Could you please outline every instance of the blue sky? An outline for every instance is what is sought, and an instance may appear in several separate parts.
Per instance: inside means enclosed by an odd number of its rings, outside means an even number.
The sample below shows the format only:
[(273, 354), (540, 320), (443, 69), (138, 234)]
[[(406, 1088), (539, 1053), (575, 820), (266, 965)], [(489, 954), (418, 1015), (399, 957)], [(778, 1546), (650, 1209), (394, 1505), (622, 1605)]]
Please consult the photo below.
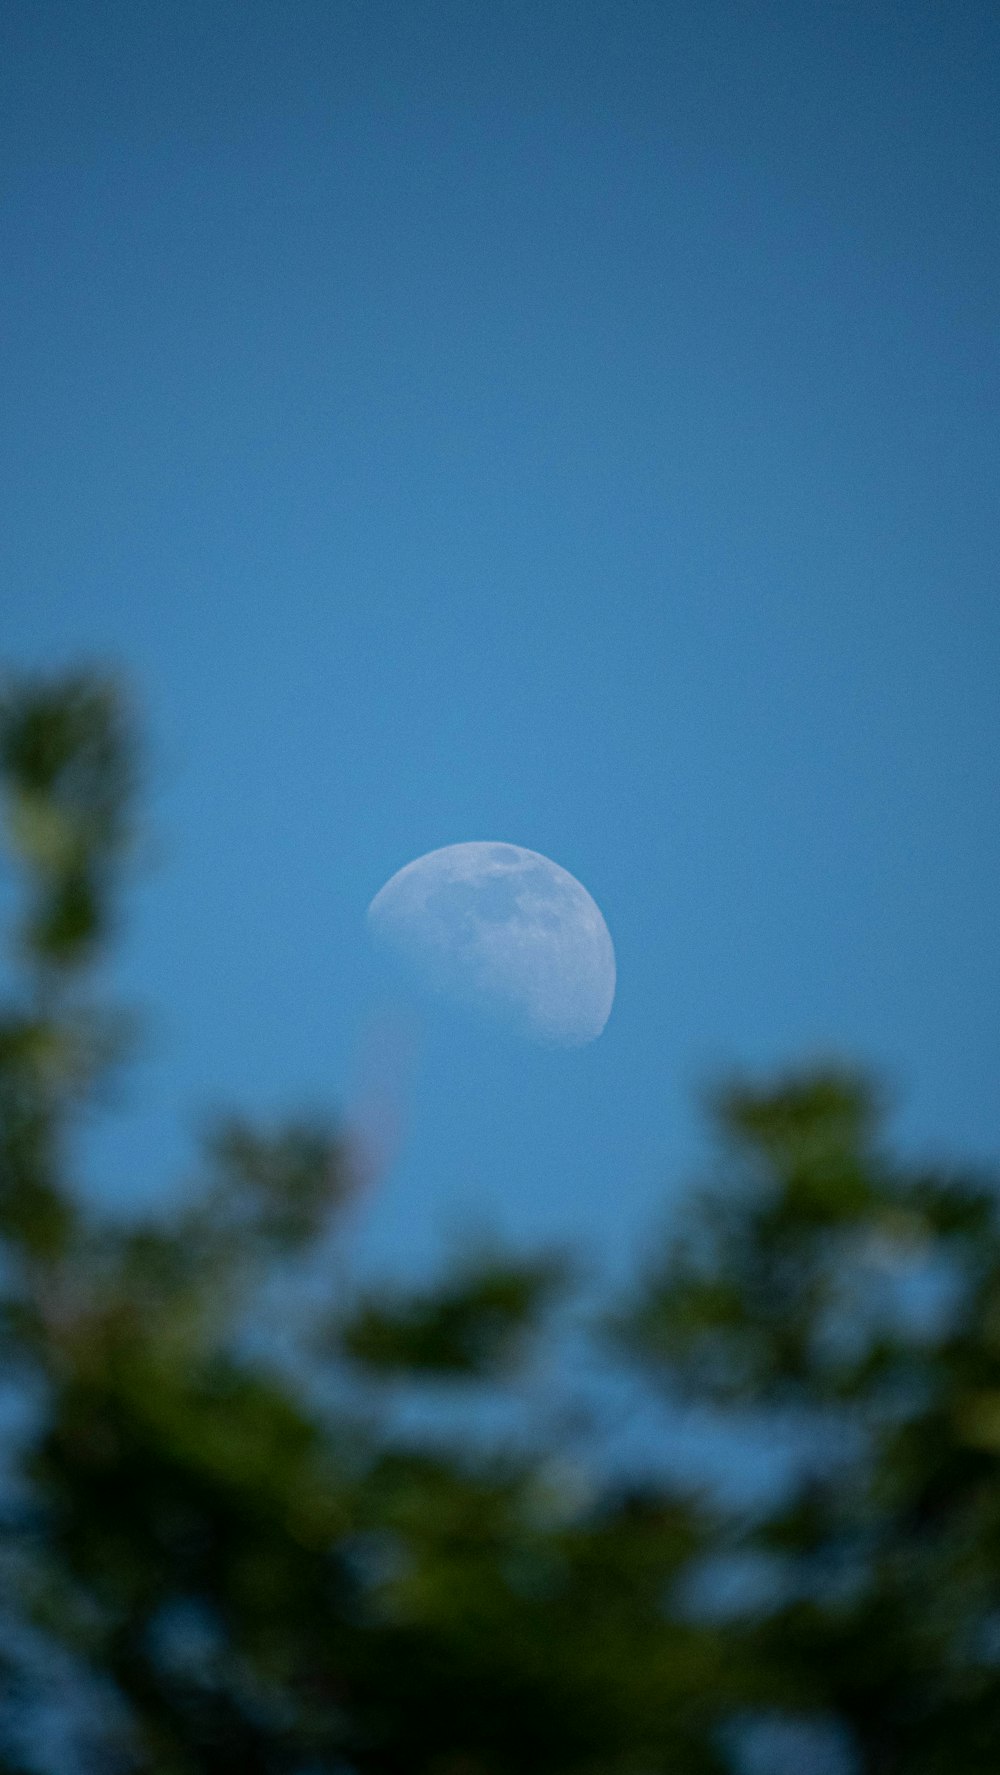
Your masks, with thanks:
[[(832, 1053), (874, 1064), (900, 1096), (899, 1137), (920, 1149), (998, 1157), (998, 642), (996, 472), (1000, 14), (984, 0), (774, 0), (759, 8), (728, 0), (363, 0), (10, 0), (0, 48), (0, 224), (4, 273), (0, 645), (9, 664), (118, 663), (133, 685), (148, 732), (149, 839), (135, 878), (117, 987), (149, 1012), (146, 1056), (91, 1156), (92, 1182), (115, 1201), (143, 1201), (188, 1166), (196, 1113), (226, 1103), (268, 1116), (307, 1103), (340, 1112), (383, 1091), (399, 1100), (402, 1145), (360, 1235), (373, 1261), (422, 1261), (450, 1229), (489, 1223), (522, 1240), (569, 1238), (613, 1258), (632, 1249), (701, 1143), (694, 1092), (721, 1069), (764, 1071)], [(394, 870), (432, 847), (483, 837), (539, 849), (576, 874), (601, 905), (618, 951), (619, 997), (604, 1036), (589, 1048), (549, 1054), (441, 1015), (421, 1031), (400, 1020), (367, 951), (364, 907)]]

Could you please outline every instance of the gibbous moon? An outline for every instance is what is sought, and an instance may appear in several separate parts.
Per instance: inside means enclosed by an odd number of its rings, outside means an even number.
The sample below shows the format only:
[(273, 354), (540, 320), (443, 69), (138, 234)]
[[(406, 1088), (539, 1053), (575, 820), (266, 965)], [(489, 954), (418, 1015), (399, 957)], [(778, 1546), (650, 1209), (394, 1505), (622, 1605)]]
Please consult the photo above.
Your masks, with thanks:
[(600, 1036), (611, 1010), (616, 984), (615, 955), (609, 931), (593, 898), (571, 874), (541, 854), (509, 843), (467, 842), (432, 851), (401, 868), (376, 895), (368, 909), (368, 921), (374, 940), (400, 958), (422, 986), (479, 1010), (543, 1044), (580, 1046)]

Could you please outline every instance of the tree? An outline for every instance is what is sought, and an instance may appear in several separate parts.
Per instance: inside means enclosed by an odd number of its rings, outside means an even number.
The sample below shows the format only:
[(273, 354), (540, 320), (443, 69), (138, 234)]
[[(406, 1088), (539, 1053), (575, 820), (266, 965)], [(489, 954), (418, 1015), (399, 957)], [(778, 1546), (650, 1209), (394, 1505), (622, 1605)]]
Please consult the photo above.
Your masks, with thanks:
[[(4, 1769), (46, 1768), (41, 1722), (59, 1716), (64, 1769), (190, 1775), (702, 1775), (731, 1768), (754, 1717), (832, 1725), (869, 1775), (992, 1771), (1000, 1726), (1000, 1488), (1000, 1231), (990, 1182), (910, 1172), (883, 1151), (876, 1103), (864, 1078), (831, 1069), (719, 1095), (720, 1182), (690, 1200), (648, 1273), (591, 1335), (604, 1363), (643, 1375), (654, 1397), (695, 1399), (732, 1423), (733, 1449), (749, 1416), (796, 1424), (800, 1449), (787, 1483), (749, 1511), (671, 1478), (637, 1480), (593, 1458), (584, 1484), (568, 1472), (559, 1424), (496, 1444), (467, 1415), (478, 1400), (518, 1395), (571, 1279), (563, 1263), (483, 1253), (424, 1288), (323, 1300), (302, 1331), (295, 1362), (246, 1335), (261, 1290), (308, 1261), (335, 1228), (354, 1188), (348, 1147), (334, 1128), (300, 1121), (272, 1130), (235, 1118), (211, 1130), (200, 1188), (164, 1218), (110, 1224), (88, 1213), (72, 1183), (76, 1126), (123, 1053), (124, 1025), (94, 997), (133, 825), (135, 738), (115, 686), (84, 676), (9, 686), (0, 714), (0, 749), (9, 845), (21, 896), (13, 985), (0, 1021), (0, 1320), (6, 1369), (33, 1406), (12, 1446), (4, 1507)], [(451, 1401), (448, 1436), (406, 1433), (382, 1400), (431, 1386)], [(727, 1612), (719, 1611), (721, 1561), (744, 1577)]]
[(1000, 1246), (997, 1191), (992, 1179), (904, 1168), (881, 1147), (876, 1099), (863, 1079), (833, 1074), (790, 1081), (764, 1094), (739, 1088), (722, 1094), (716, 1107), (737, 1175), (705, 1197), (620, 1323), (620, 1337), (659, 1381), (721, 1409), (790, 1414), (812, 1434), (812, 1448), (789, 1490), (743, 1531), (740, 1548), (769, 1562), (771, 1606), (756, 1611), (736, 1635), (748, 1701), (841, 1721), (862, 1769), (874, 1775), (933, 1775), (948, 1770), (974, 1775), (996, 1768), (1000, 1733)]

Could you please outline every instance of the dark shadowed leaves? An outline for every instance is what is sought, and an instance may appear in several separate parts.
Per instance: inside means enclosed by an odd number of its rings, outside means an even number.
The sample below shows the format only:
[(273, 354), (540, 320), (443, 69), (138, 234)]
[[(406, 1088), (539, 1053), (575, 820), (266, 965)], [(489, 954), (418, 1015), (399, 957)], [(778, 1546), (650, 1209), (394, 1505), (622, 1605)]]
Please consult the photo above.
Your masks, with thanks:
[(134, 737), (122, 697), (113, 683), (96, 675), (74, 674), (53, 682), (32, 680), (8, 684), (0, 697), (0, 768), (4, 780), (6, 825), (11, 846), (24, 871), (27, 909), (22, 935), (28, 953), (38, 963), (65, 969), (86, 960), (109, 929), (113, 869), (129, 842), (131, 804), (136, 777)]
[(566, 1266), (554, 1260), (530, 1263), (509, 1259), (495, 1259), (454, 1275), (442, 1284), (394, 1299), (368, 1298), (338, 1330), (337, 1343), (342, 1354), (371, 1370), (385, 1373), (498, 1377), (516, 1367), (526, 1354), (533, 1334), (539, 1331), (543, 1314), (566, 1281)]
[(252, 1236), (280, 1247), (296, 1248), (315, 1240), (348, 1191), (351, 1179), (343, 1147), (329, 1127), (316, 1120), (296, 1120), (274, 1131), (263, 1131), (235, 1117), (216, 1124), (206, 1141), (214, 1175), (210, 1198), (212, 1217), (234, 1235)]

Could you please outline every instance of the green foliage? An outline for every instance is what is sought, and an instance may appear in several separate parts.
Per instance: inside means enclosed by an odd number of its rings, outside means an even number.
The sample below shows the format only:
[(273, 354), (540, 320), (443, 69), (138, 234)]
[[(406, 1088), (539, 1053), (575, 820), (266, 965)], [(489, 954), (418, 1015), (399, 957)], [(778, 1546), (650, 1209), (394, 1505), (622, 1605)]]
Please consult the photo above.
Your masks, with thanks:
[(0, 767), (3, 771), (8, 837), (27, 878), (29, 905), (23, 936), (26, 952), (37, 964), (48, 969), (73, 968), (89, 957), (109, 929), (111, 870), (129, 841), (128, 811), (134, 780), (134, 744), (122, 697), (112, 684), (92, 676), (78, 674), (52, 682), (15, 682), (0, 696)]
[(948, 1768), (969, 1775), (995, 1767), (1000, 1721), (1000, 1208), (995, 1186), (977, 1177), (911, 1175), (892, 1165), (876, 1146), (877, 1123), (871, 1093), (861, 1078), (822, 1071), (763, 1092), (733, 1090), (722, 1099), (725, 1132), (748, 1166), (726, 1193), (705, 1192), (614, 1329), (624, 1346), (660, 1385), (714, 1407), (793, 1412), (813, 1436), (811, 1454), (792, 1489), (739, 1537), (743, 1552), (774, 1556), (783, 1601), (737, 1633), (749, 1696), (848, 1722), (863, 1769), (931, 1775)]
[[(475, 1418), (477, 1403), (530, 1396), (536, 1358), (557, 1349), (550, 1319), (570, 1280), (565, 1264), (485, 1252), (425, 1287), (321, 1298), (293, 1356), (249, 1334), (266, 1290), (289, 1285), (334, 1238), (354, 1185), (345, 1142), (319, 1121), (265, 1129), (235, 1117), (208, 1130), (202, 1184), (160, 1222), (110, 1227), (86, 1214), (72, 1184), (73, 1131), (120, 1054), (120, 1022), (87, 996), (133, 828), (134, 742), (113, 688), (80, 676), (8, 687), (0, 720), (0, 753), (10, 847), (24, 896), (19, 977), (0, 1016), (0, 1349), (35, 1410), (11, 1446), (1, 1569), (7, 1642), (0, 1656), (0, 1769), (40, 1771), (39, 1694), (75, 1739), (74, 1768), (110, 1775), (705, 1775), (730, 1768), (739, 1721), (760, 1716), (834, 1723), (865, 1775), (986, 1775), (1000, 1742), (1000, 1225), (993, 1181), (905, 1168), (884, 1147), (881, 1108), (866, 1078), (845, 1069), (813, 1070), (766, 1087), (730, 1086), (713, 1100), (720, 1156), (714, 1182), (684, 1202), (629, 1297), (593, 1332), (592, 1353), (644, 1381), (665, 1477), (637, 1484), (597, 1454), (563, 1446), (556, 1407), (547, 1431), (530, 1415), (498, 1446)], [(670, 1479), (670, 1410), (681, 1399), (715, 1416), (738, 1465), (748, 1428), (792, 1438), (787, 1480), (750, 1510)], [(390, 1402), (421, 1398), (429, 1380), (452, 1401), (448, 1432), (407, 1429)], [(46, 1656), (58, 1647), (73, 1676), (45, 1701)], [(75, 1715), (75, 1691), (97, 1697), (96, 1726)], [(741, 1582), (713, 1594), (712, 1574), (726, 1564)]]
[(209, 1134), (207, 1145), (215, 1180), (207, 1201), (209, 1223), (230, 1238), (250, 1234), (269, 1245), (291, 1250), (307, 1246), (319, 1237), (332, 1209), (342, 1204), (349, 1187), (348, 1169), (341, 1147), (329, 1129), (315, 1122), (298, 1121), (267, 1135), (234, 1117), (216, 1126)]
[(486, 1259), (433, 1288), (414, 1292), (407, 1298), (388, 1302), (367, 1297), (338, 1329), (338, 1346), (343, 1355), (373, 1372), (402, 1375), (444, 1375), (497, 1378), (515, 1367), (526, 1352), (531, 1334), (537, 1330), (539, 1318), (564, 1280), (564, 1266), (552, 1260), (529, 1263)]

